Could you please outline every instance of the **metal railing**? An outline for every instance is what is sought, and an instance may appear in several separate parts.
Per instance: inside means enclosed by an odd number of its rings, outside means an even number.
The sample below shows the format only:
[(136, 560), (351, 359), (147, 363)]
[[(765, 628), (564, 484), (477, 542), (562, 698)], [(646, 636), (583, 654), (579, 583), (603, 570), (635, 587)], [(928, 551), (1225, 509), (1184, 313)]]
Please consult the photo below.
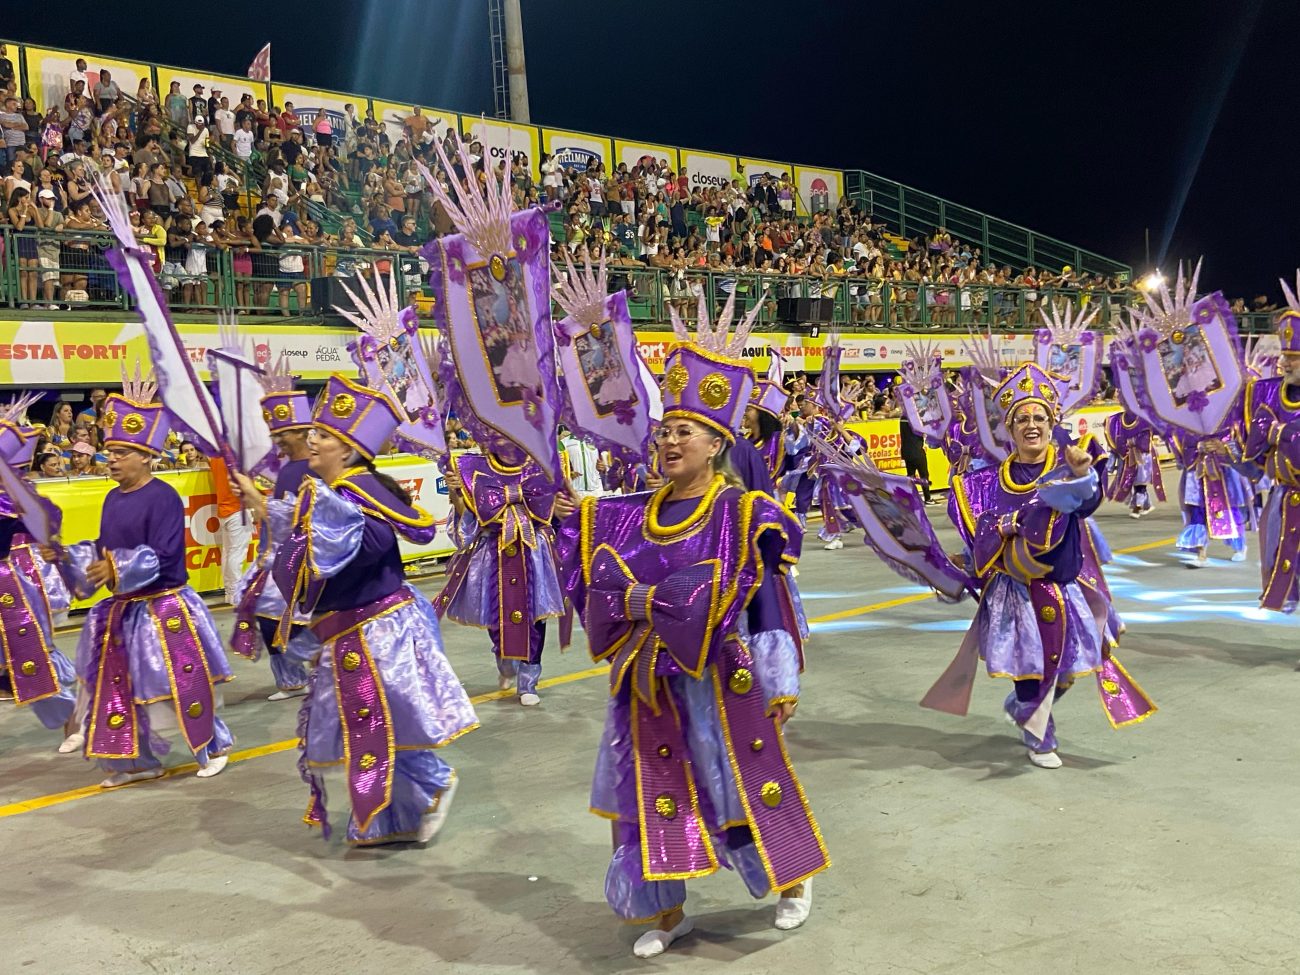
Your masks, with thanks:
[[(758, 306), (757, 325), (767, 331), (804, 327), (812, 322), (841, 330), (965, 331), (974, 327), (1011, 331), (1040, 328), (1042, 311), (1059, 304), (1097, 309), (1096, 328), (1109, 329), (1137, 298), (1137, 293), (1021, 287), (983, 283), (963, 286), (925, 282), (894, 282), (847, 276), (780, 275), (760, 272), (699, 269), (673, 270), (628, 263), (608, 266), (609, 290), (627, 290), (630, 316), (637, 325), (656, 327), (668, 322), (671, 308), (688, 321), (696, 318), (700, 296), (715, 315), (734, 291), (738, 314)], [(199, 255), (172, 250), (175, 261), (159, 261), (158, 278), (172, 308), (179, 312), (207, 313), (229, 309), (245, 315), (309, 315), (311, 278), (398, 274), (399, 295), (423, 290), (428, 266), (410, 251), (346, 248), (331, 244), (269, 246), (258, 252), (247, 241), (223, 240), (212, 246), (199, 244)], [(21, 231), (0, 227), (0, 307), (90, 310), (130, 309), (129, 297), (122, 293), (103, 253), (116, 242), (102, 231)], [(1238, 328), (1246, 336), (1271, 332), (1276, 312), (1238, 314)], [(789, 301), (819, 299), (830, 306), (802, 319), (791, 316)]]

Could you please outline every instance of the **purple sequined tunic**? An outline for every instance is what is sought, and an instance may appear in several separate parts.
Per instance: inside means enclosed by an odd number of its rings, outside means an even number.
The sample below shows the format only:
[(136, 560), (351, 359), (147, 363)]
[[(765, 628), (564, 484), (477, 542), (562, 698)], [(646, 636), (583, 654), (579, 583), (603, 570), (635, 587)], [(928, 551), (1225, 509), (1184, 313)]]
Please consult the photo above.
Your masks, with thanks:
[[(973, 626), (979, 635), (980, 653), (990, 676), (1040, 679), (1053, 670), (1061, 683), (1100, 668), (1104, 607), (1099, 615), (1090, 606), (1077, 580), (1085, 563), (1082, 521), (1101, 503), (1099, 477), (1094, 473), (1073, 483), (1078, 487), (1068, 495), (1077, 505), (1068, 513), (1051, 506), (1032, 485), (1052, 468), (1052, 463), (1029, 465), (1010, 460), (959, 476), (952, 481), (960, 517), (959, 528), (971, 554), (971, 568), (982, 583), (982, 597)], [(1047, 607), (1054, 624), (1060, 618), (1064, 628), (1063, 648), (1057, 661), (1046, 659), (1040, 624)], [(1008, 518), (1015, 519), (1015, 531), (1005, 536), (998, 526), (1008, 526)]]
[(87, 599), (95, 590), (84, 574), (91, 563), (106, 557), (113, 563), (112, 596), (96, 604), (89, 613), (78, 644), (77, 669), (91, 696), (86, 722), (86, 753), (108, 771), (138, 771), (159, 767), (169, 745), (158, 733), (174, 729), (200, 765), (230, 749), (234, 740), (218, 713), (220, 696), (215, 685), (233, 679), (216, 628), (205, 604), (186, 582), (184, 504), (174, 488), (159, 479), (151, 479), (131, 493), (115, 487), (104, 499), (99, 539), (69, 546), (64, 565), (76, 595)]
[(709, 874), (723, 864), (737, 870), (754, 897), (790, 886), (830, 866), (820, 833), (785, 751), (780, 723), (769, 714), (774, 705), (797, 698), (801, 653), (785, 571), (797, 560), (800, 531), (788, 513), (766, 495), (725, 488), (719, 477), (704, 498), (662, 503), (667, 490), (621, 498), (589, 499), (559, 528), (563, 586), (581, 612), (594, 659), (611, 661), (611, 693), (592, 786), (591, 810), (616, 822), (616, 847), (605, 881), (606, 900), (625, 919), (649, 919), (684, 903), (684, 880)]
[(269, 501), (268, 516), (276, 542), (274, 577), (292, 610), (312, 613), (312, 624), (295, 642), (295, 651), (312, 655), (317, 663), (299, 716), (299, 736), (304, 746), (299, 766), (313, 793), (306, 821), (329, 831), (323, 773), (342, 765), (352, 808), (347, 837), (352, 841), (371, 841), (415, 832), (423, 815), (435, 809), (455, 772), (435, 751), (477, 726), (476, 714), (444, 653), (437, 617), (425, 596), (406, 583), (396, 535), (426, 545), (435, 534), (433, 517), (393, 496), (373, 475), (355, 468), (328, 486), (314, 479), (305, 480), (295, 501)]
[[(1108, 445), (1114, 457), (1112, 474), (1105, 494), (1110, 500), (1128, 504), (1132, 507), (1139, 507), (1136, 491), (1140, 488), (1153, 490), (1161, 501), (1165, 499), (1160, 469), (1154, 457), (1153, 431), (1150, 425), (1134, 414), (1124, 411), (1108, 417), (1105, 428)], [(1146, 501), (1148, 510), (1152, 502), (1148, 495)]]
[[(299, 690), (308, 683), (308, 672), (302, 661), (287, 652), (273, 640), (276, 626), (285, 614), (285, 599), (271, 577), (275, 551), (272, 533), (267, 526), (260, 531), (258, 557), (241, 578), (236, 591), (236, 622), (231, 635), (231, 649), (244, 656), (257, 660), (264, 645), (270, 652), (270, 665), (277, 688), (282, 691)], [(301, 459), (286, 461), (278, 472), (271, 494), (274, 499), (295, 498), (303, 480), (311, 475), (308, 460)], [(294, 618), (299, 625), (310, 621), (307, 616), (300, 614)]]
[(1300, 597), (1300, 387), (1285, 384), (1284, 378), (1254, 380), (1248, 388), (1245, 403), (1246, 442), (1243, 453), (1245, 460), (1262, 466), (1265, 474), (1272, 482), (1259, 524), (1262, 577), (1261, 604), (1264, 608), (1288, 613), (1293, 612)]
[(1207, 547), (1211, 539), (1224, 540), (1233, 551), (1244, 551), (1251, 520), (1250, 513), (1254, 491), (1249, 481), (1234, 465), (1240, 459), (1237, 438), (1231, 433), (1199, 440), (1177, 432), (1169, 440), (1182, 471), (1180, 481), (1180, 502), (1183, 510), (1184, 528), (1175, 544), (1182, 550), (1194, 551)]
[(506, 659), (535, 664), (540, 661), (541, 645), (535, 624), (565, 612), (555, 564), (551, 523), (556, 487), (533, 462), (518, 468), (505, 467), (480, 454), (461, 454), (452, 461), (461, 482), (468, 510), (461, 520), (460, 533), (465, 546), (453, 559), (446, 585), (435, 601), (440, 614), (457, 622), (491, 630), (498, 654)]
[(77, 692), (75, 667), (54, 644), (52, 618), (56, 612), (67, 610), (70, 596), (55, 572), (53, 585), (46, 582), (46, 564), (34, 550), (8, 496), (0, 493), (0, 625), (5, 633), (0, 658), (9, 673), (16, 705), (29, 707), (46, 728), (61, 728), (73, 713)]

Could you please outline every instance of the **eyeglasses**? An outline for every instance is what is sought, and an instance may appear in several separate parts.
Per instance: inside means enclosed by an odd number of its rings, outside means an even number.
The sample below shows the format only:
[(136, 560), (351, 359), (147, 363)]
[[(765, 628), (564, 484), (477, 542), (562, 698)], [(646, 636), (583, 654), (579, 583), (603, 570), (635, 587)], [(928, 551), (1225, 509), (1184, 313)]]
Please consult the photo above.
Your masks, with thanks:
[(1031, 414), (1021, 413), (1014, 417), (1012, 421), (1012, 426), (1017, 427), (1024, 427), (1032, 424), (1037, 425), (1047, 425), (1050, 421), (1048, 417), (1042, 414)]
[(657, 431), (654, 438), (657, 443), (662, 445), (669, 444), (680, 444), (688, 442), (697, 437), (705, 435), (702, 431), (695, 431), (690, 428), (681, 427), (675, 430), (669, 430), (663, 427)]

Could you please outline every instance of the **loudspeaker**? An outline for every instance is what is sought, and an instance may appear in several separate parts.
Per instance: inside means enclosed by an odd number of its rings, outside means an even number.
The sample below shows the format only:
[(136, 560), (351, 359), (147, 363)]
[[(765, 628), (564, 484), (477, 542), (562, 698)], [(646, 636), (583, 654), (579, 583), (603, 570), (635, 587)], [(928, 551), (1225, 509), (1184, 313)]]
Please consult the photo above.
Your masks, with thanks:
[(778, 298), (778, 316), (782, 321), (792, 324), (831, 324), (834, 311), (834, 298), (811, 298), (801, 297), (799, 298)]
[(351, 311), (356, 310), (351, 298), (342, 286), (342, 280), (334, 277), (313, 277), (310, 282), (310, 300), (312, 311), (325, 316), (337, 316), (336, 307)]

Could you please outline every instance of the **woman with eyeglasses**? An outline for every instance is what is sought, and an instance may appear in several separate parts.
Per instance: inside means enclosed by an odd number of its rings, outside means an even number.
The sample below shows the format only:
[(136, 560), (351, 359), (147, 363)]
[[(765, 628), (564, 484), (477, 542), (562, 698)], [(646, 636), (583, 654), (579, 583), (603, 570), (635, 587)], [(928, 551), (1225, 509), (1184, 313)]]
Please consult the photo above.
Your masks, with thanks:
[(979, 608), (958, 657), (922, 703), (937, 709), (964, 714), (979, 654), (990, 676), (1009, 678), (1014, 684), (1003, 705), (1007, 719), (1021, 728), (1028, 759), (1036, 767), (1055, 770), (1064, 764), (1057, 753), (1053, 705), (1079, 677), (1100, 671), (1110, 646), (1078, 580), (1084, 561), (1084, 521), (1100, 506), (1106, 457), (1096, 459), (1082, 446), (1056, 443), (1059, 393), (1051, 376), (1027, 362), (1004, 380), (993, 396), (1012, 439), (1012, 450), (1004, 462), (957, 474), (952, 481), (959, 528), (967, 547), (967, 567), (983, 589)]
[(656, 437), (663, 486), (649, 493), (584, 499), (578, 511), (568, 494), (557, 498), (556, 513), (565, 518), (559, 533), (562, 583), (581, 613), (594, 659), (610, 662), (610, 695), (591, 793), (590, 810), (612, 822), (613, 855), (605, 878), (606, 901), (622, 919), (654, 924), (632, 947), (636, 957), (656, 956), (695, 927), (684, 911), (686, 880), (713, 874), (722, 864), (736, 870), (754, 898), (778, 893), (774, 926), (785, 931), (802, 925), (811, 911), (811, 877), (830, 865), (826, 849), (784, 745), (782, 728), (797, 708), (802, 654), (787, 573), (798, 557), (801, 533), (795, 520), (768, 495), (743, 489), (727, 462), (753, 383), (752, 371), (729, 347), (712, 352), (681, 344), (666, 360), (663, 421)]

